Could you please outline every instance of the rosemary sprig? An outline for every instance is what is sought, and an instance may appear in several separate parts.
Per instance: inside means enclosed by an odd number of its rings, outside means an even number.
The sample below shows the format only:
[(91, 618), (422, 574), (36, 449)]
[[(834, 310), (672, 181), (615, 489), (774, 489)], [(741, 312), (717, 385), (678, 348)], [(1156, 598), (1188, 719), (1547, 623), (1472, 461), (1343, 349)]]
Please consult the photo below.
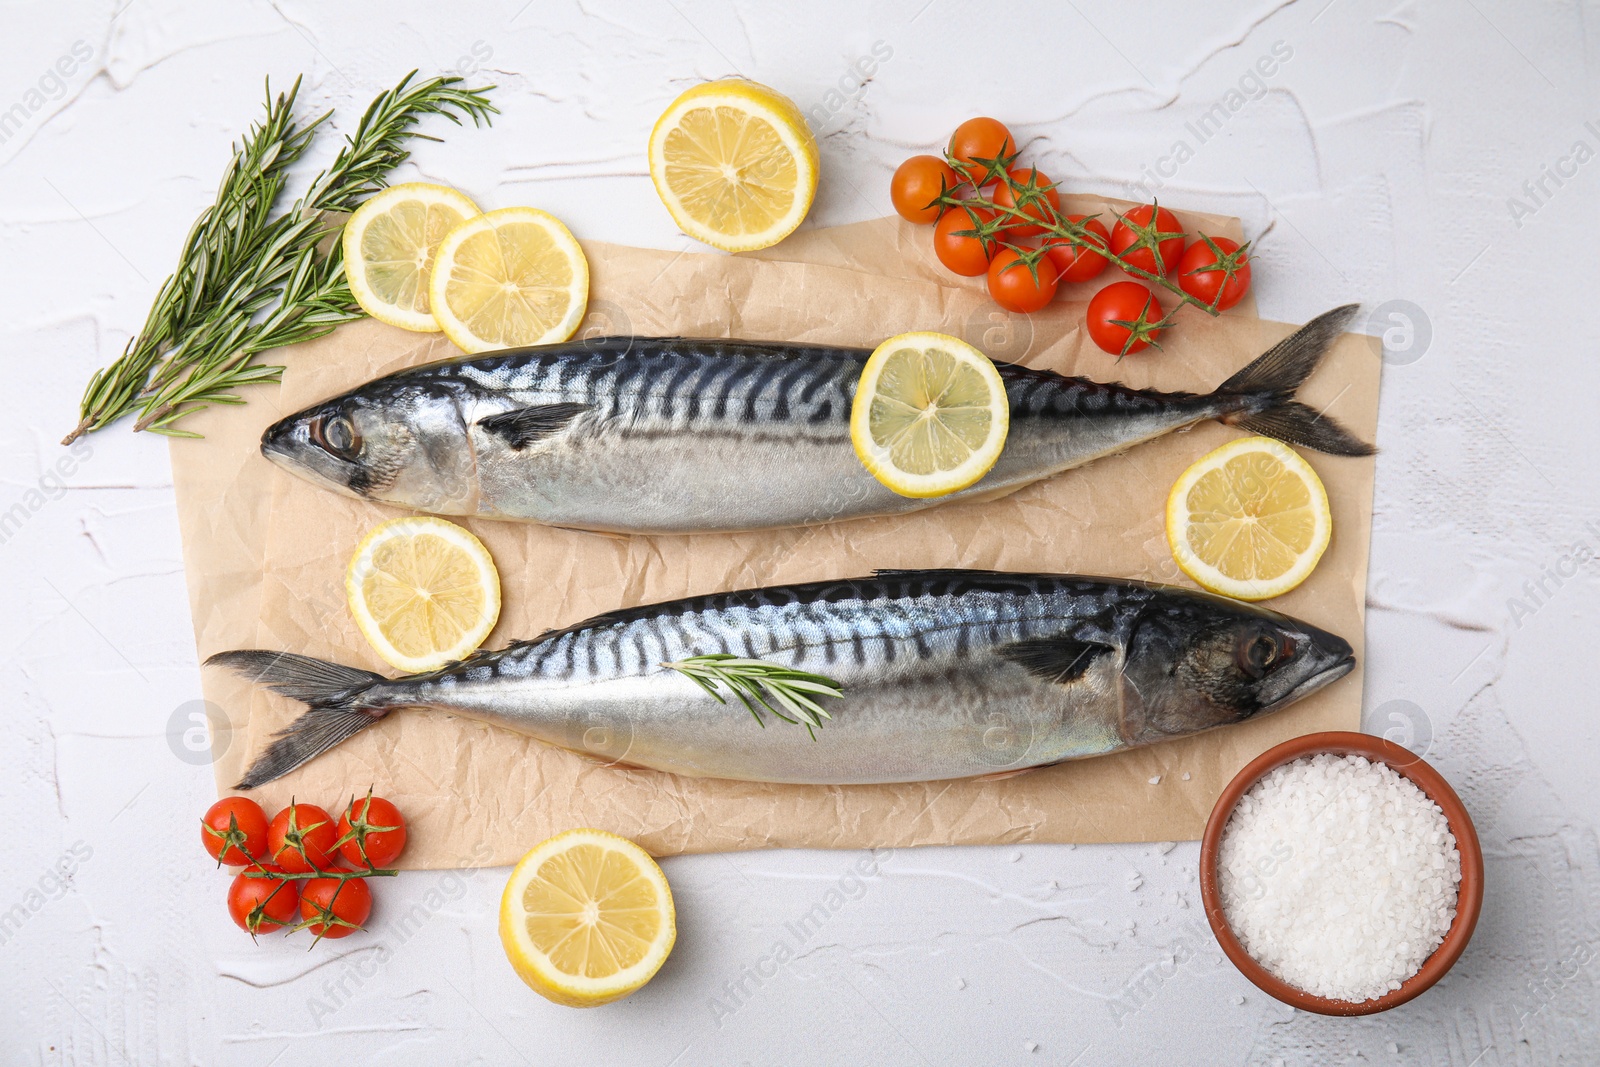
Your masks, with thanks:
[(728, 703), (717, 688), (719, 684), (726, 685), (762, 727), (766, 725), (759, 709), (763, 708), (785, 722), (805, 726), (813, 739), (823, 720), (832, 718), (815, 697), (843, 697), (841, 685), (830, 678), (763, 660), (739, 658), (727, 653), (717, 653), (661, 664), (690, 678), (720, 703)]
[(183, 437), (199, 436), (174, 424), (210, 403), (240, 404), (239, 387), (278, 380), (283, 368), (255, 363), (257, 353), (323, 336), (339, 324), (363, 315), (345, 283), (340, 242), (327, 240), (343, 224), (341, 216), (385, 184), (388, 173), (410, 155), (406, 144), (413, 137), (437, 140), (412, 129), (422, 117), (437, 113), (460, 125), (462, 114), (483, 125), (496, 110), (484, 94), (494, 87), (458, 89), (459, 77), (434, 78), (412, 86), (414, 71), (374, 100), (332, 163), (288, 210), (274, 218), (288, 168), (302, 156), (327, 113), (302, 127), (294, 123), (293, 110), (300, 82), (274, 99), (268, 89), (267, 118), (253, 126), (237, 146), (214, 201), (195, 222), (185, 242), (176, 272), (164, 283), (142, 329), (115, 363), (93, 375), (80, 405), (81, 420), (64, 444), (137, 411), (136, 429)]
[(176, 344), (191, 324), (202, 320), (213, 310), (217, 295), (237, 272), (232, 268), (251, 257), (269, 223), (271, 211), (284, 183), (284, 171), (302, 156), (322, 118), (303, 128), (296, 126), (292, 112), (300, 82), (298, 78), (289, 93), (268, 100), (266, 120), (253, 126), (236, 149), (220, 183), (214, 204), (204, 210), (193, 224), (180, 253), (178, 269), (163, 284), (142, 328), (115, 363), (93, 374), (82, 399), (80, 425), (62, 441), (66, 444), (136, 409), (155, 363)]

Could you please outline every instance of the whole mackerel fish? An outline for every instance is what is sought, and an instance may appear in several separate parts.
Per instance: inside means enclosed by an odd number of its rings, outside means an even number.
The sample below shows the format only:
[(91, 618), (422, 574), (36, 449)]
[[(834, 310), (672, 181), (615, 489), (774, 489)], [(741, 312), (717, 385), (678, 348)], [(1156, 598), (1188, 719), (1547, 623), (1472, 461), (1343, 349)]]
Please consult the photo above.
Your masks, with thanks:
[(619, 337), (523, 349), (437, 362), (393, 373), (284, 419), (267, 429), (260, 445), (265, 456), (310, 481), (358, 497), (442, 515), (474, 515), (620, 533), (685, 533), (795, 526), (914, 511), (950, 500), (992, 497), (1201, 421), (1214, 419), (1330, 454), (1366, 455), (1372, 448), (1293, 396), (1357, 309), (1351, 305), (1324, 313), (1206, 395), (1142, 390), (998, 363), (1010, 403), (1010, 427), (1003, 454), (985, 477), (968, 489), (931, 500), (900, 497), (867, 473), (851, 447), (851, 401), (870, 350), (763, 342)]
[[(395, 678), (288, 653), (231, 650), (211, 658), (310, 706), (248, 769), (240, 789), (271, 781), (398, 709), (432, 709), (493, 723), (607, 762), (687, 775), (765, 782), (837, 784), (908, 782), (1004, 774), (1179, 737), (1275, 711), (1342, 677), (1355, 665), (1350, 644), (1333, 634), (1261, 607), (1206, 593), (1136, 581), (1056, 575), (934, 570), (713, 594), (620, 610), (428, 673)], [(813, 733), (766, 715), (764, 729), (733, 699), (723, 704), (669, 664), (721, 652), (827, 676), (843, 693), (828, 703), (830, 717)]]

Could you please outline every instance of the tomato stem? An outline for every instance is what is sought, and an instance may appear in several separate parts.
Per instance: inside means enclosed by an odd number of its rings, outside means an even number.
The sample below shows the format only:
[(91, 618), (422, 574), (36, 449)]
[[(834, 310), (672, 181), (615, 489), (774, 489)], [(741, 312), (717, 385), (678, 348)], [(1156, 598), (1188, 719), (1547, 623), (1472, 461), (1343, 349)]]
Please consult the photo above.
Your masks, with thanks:
[(379, 869), (370, 867), (363, 870), (341, 871), (335, 870), (300, 872), (249, 870), (243, 872), (247, 877), (259, 879), (270, 879), (280, 881), (317, 879), (321, 878), (343, 881), (373, 877), (389, 877), (398, 875), (398, 869)]
[[(1044, 246), (1048, 246), (1050, 237), (1096, 252), (1132, 276), (1165, 289), (1182, 303), (1192, 305), (1215, 317), (1221, 312), (1217, 307), (1184, 291), (1175, 279), (1168, 276), (1159, 254), (1158, 243), (1184, 233), (1160, 230), (1156, 212), (1144, 227), (1118, 216), (1141, 237), (1130, 250), (1149, 247), (1160, 272), (1155, 274), (1129, 262), (1124, 254), (1114, 252), (1087, 228), (1087, 223), (1100, 215), (1086, 215), (1075, 222), (1049, 201), (1047, 194), (1056, 184), (1039, 184), (1034, 169), (1026, 182), (1013, 178), (1009, 169), (1019, 152), (987, 159), (975, 156), (971, 162), (981, 169), (981, 178), (976, 181), (966, 173), (970, 167), (947, 153), (946, 158), (961, 180), (930, 203), (949, 209), (964, 208), (974, 224), (972, 229), (954, 232), (959, 236), (973, 237), (983, 242), (986, 250), (1000, 244), (1013, 249), (1025, 258), (1035, 251), (1001, 239), (1002, 232), (1018, 226), (1041, 226)], [(1015, 206), (1000, 204), (982, 190), (993, 181), (1006, 182)], [(986, 222), (979, 214), (980, 210), (992, 215)]]

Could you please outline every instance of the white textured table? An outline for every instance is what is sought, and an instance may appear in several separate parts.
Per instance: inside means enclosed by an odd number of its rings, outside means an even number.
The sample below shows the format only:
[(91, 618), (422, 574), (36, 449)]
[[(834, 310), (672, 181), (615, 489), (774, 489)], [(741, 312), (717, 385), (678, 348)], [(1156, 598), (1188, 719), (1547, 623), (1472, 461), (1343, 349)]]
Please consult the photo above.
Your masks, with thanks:
[[(331, 5), (110, 0), (7, 6), (0, 54), (0, 320), (5, 374), (0, 432), (0, 642), (7, 743), (0, 749), (0, 807), (11, 824), (0, 863), (0, 1061), (23, 1064), (297, 1064), (309, 1062), (544, 1063), (1403, 1063), (1460, 1065), (1596, 1063), (1600, 919), (1596, 714), (1585, 677), (1600, 642), (1592, 549), (1600, 548), (1593, 260), (1600, 136), (1587, 11), (1498, 0), (1260, 4), (1227, 16), (1197, 4), (963, 5), (954, 0), (792, 5), (650, 2)], [(253, 947), (226, 918), (225, 881), (197, 854), (195, 817), (213, 797), (210, 770), (175, 758), (167, 723), (199, 691), (164, 442), (119, 428), (97, 436), (67, 470), (58, 445), (88, 374), (120, 353), (214, 185), (232, 138), (259, 112), (263, 74), (282, 87), (304, 71), (306, 107), (337, 106), (337, 128), (412, 66), (499, 82), (497, 129), (423, 147), (408, 176), (460, 185), (486, 207), (528, 203), (554, 211), (585, 237), (682, 248), (646, 177), (642, 148), (653, 119), (683, 85), (736, 71), (780, 87), (810, 112), (823, 149), (824, 181), (812, 222), (834, 224), (887, 213), (890, 169), (975, 112), (1003, 116), (1050, 175), (1080, 188), (1234, 213), (1259, 237), (1256, 281), (1263, 315), (1296, 322), (1346, 299), (1380, 307), (1396, 348), (1385, 371), (1369, 618), (1368, 728), (1408, 740), (1453, 779), (1476, 818), (1486, 848), (1488, 897), (1475, 941), (1448, 979), (1412, 1005), (1368, 1021), (1298, 1015), (1253, 990), (1219, 955), (1199, 909), (1195, 846), (967, 848), (885, 854), (858, 880), (855, 853), (762, 853), (669, 860), (682, 931), (675, 955), (646, 991), (600, 1012), (560, 1010), (522, 988), (503, 960), (493, 922), (504, 870), (407, 874), (382, 887), (376, 929), (307, 953), (293, 944)], [(801, 936), (793, 922), (820, 904), (828, 917)]]

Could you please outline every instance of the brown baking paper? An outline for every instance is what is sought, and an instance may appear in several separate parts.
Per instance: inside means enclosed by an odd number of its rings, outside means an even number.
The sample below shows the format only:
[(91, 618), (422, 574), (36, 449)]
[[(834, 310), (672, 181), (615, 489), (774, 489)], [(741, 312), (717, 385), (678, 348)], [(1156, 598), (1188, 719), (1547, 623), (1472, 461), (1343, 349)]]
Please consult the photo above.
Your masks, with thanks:
[[(1362, 681), (1361, 670), (1287, 710), (1264, 719), (1148, 748), (1045, 768), (1008, 779), (849, 787), (761, 785), (607, 767), (505, 730), (437, 712), (403, 711), (255, 794), (269, 809), (294, 797), (333, 808), (370, 786), (406, 811), (413, 835), (401, 865), (422, 868), (510, 864), (541, 839), (576, 825), (603, 827), (637, 840), (654, 854), (782, 847), (896, 847), (954, 843), (1151, 841), (1196, 838), (1223, 784), (1249, 759), (1280, 740), (1316, 729), (1357, 729)], [(479, 520), (465, 522), (490, 548), (502, 576), (504, 608), (488, 648), (619, 607), (720, 590), (866, 574), (875, 568), (958, 566), (1135, 577), (1185, 584), (1166, 547), (1162, 515), (1168, 488), (1191, 461), (1239, 432), (1209, 423), (1040, 483), (999, 501), (952, 504), (913, 515), (794, 530), (667, 537), (622, 537)], [(889, 219), (798, 234), (761, 256), (679, 253), (586, 243), (593, 276), (587, 334), (718, 336), (870, 346), (899, 331), (936, 330), (962, 335), (996, 358), (1142, 387), (1208, 391), (1292, 328), (1255, 320), (1248, 304), (1214, 319), (1187, 309), (1161, 351), (1116, 360), (1092, 346), (1079, 328), (1093, 285), (1077, 286), (1038, 316), (1008, 316), (989, 301), (980, 280), (955, 278), (932, 261), (928, 230)], [(208, 440), (173, 442), (172, 452), (199, 655), (248, 646), (307, 654), (389, 673), (356, 630), (343, 596), (344, 566), (361, 536), (402, 511), (325, 492), (268, 464), (255, 447), (269, 421), (385, 372), (456, 353), (445, 340), (362, 321), (283, 354), (284, 384), (254, 391), (246, 408), (205, 412), (192, 423)], [(1309, 455), (1333, 501), (1334, 541), (1311, 580), (1272, 605), (1349, 638), (1360, 656), (1374, 462)], [(224, 793), (299, 706), (207, 668), (203, 691), (228, 719), (214, 740), (218, 786)], [(1366, 438), (1374, 433), (1380, 360), (1369, 338), (1346, 336), (1302, 393)], [(1188, 221), (1214, 234), (1238, 236), (1237, 221), (1193, 216)]]

